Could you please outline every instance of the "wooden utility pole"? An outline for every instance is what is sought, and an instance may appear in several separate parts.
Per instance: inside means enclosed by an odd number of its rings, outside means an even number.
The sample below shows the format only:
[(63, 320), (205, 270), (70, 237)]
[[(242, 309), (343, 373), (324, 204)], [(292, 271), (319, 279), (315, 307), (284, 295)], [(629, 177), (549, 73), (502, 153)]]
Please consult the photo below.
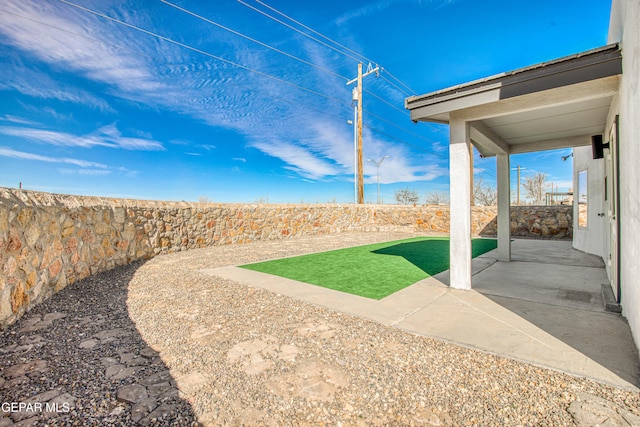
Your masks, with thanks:
[(355, 132), (356, 138), (355, 144), (356, 146), (355, 153), (356, 157), (357, 187), (357, 204), (364, 204), (364, 188), (363, 165), (363, 144), (362, 140), (363, 116), (363, 104), (362, 99), (363, 93), (362, 84), (363, 78), (373, 73), (378, 74), (380, 69), (377, 65), (374, 69), (371, 64), (368, 65), (366, 73), (363, 74), (362, 67), (362, 63), (358, 63), (358, 77), (347, 82), (347, 86), (353, 83), (357, 83), (355, 99), (357, 98), (356, 128)]
[(358, 93), (358, 98), (357, 129), (357, 165), (358, 187), (358, 204), (363, 204), (364, 202), (363, 155), (362, 134), (363, 125), (362, 116), (362, 110), (363, 106), (362, 97), (363, 90), (362, 89), (362, 63), (358, 63), (357, 89)]

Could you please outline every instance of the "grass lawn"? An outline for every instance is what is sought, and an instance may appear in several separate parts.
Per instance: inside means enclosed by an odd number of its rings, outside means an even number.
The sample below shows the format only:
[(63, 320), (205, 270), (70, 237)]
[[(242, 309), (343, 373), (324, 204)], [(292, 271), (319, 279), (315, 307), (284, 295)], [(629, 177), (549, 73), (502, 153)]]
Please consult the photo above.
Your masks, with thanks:
[[(240, 267), (252, 270), (271, 274), (336, 290), (378, 300), (394, 293), (418, 281), (449, 269), (449, 237), (419, 237), (410, 239), (368, 245), (244, 265)], [(493, 239), (472, 239), (472, 256), (476, 257), (497, 247), (497, 241)]]

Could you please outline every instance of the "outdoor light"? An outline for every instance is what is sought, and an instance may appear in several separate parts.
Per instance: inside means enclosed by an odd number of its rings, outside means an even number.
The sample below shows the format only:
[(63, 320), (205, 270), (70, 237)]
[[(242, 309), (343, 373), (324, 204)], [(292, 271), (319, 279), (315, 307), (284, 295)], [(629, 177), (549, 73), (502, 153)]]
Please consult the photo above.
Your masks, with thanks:
[(565, 161), (569, 158), (572, 157), (573, 157), (573, 153), (570, 154), (565, 156), (562, 156), (562, 160)]
[(602, 135), (594, 135), (591, 137), (592, 143), (592, 154), (593, 159), (599, 159), (604, 158), (604, 149), (610, 149), (610, 143), (608, 142), (604, 143)]

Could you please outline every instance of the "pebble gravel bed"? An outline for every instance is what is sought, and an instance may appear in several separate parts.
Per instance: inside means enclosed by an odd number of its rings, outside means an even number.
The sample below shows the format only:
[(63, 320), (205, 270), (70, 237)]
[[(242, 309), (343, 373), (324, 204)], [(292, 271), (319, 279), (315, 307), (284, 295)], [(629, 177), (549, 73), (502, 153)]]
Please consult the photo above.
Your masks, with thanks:
[[(206, 274), (200, 270), (415, 236), (408, 232), (373, 232), (310, 237), (208, 248), (169, 254), (119, 268), (75, 283), (36, 307), (0, 336), (0, 427), (14, 425), (56, 425), (279, 426), (503, 426), (640, 425), (639, 394), (414, 334)], [(19, 411), (8, 410), (7, 401), (32, 404)]]

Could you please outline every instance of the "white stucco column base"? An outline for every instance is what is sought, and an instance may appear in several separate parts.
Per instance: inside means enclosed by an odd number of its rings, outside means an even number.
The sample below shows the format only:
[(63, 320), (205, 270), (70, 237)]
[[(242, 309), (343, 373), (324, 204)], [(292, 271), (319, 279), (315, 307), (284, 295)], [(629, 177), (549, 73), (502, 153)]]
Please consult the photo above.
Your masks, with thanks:
[(458, 289), (467, 290), (471, 289), (472, 270), (471, 265), (471, 179), (472, 151), (469, 122), (457, 120), (452, 118), (450, 122), (450, 287)]
[(511, 247), (510, 224), (510, 159), (508, 154), (497, 154), (497, 180), (498, 202), (497, 234), (498, 240), (498, 261), (507, 262), (511, 262)]

